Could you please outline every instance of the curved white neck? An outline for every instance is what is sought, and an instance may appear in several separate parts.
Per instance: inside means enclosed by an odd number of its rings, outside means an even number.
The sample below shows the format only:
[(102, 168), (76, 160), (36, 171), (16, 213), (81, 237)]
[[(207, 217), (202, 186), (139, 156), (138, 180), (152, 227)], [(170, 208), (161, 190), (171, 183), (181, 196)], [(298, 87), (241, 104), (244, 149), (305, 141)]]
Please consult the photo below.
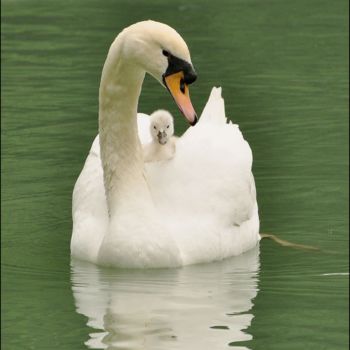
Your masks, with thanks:
[(144, 162), (141, 146), (138, 135), (137, 122), (137, 107), (145, 72), (135, 64), (129, 62), (123, 56), (123, 38), (117, 38), (112, 45), (103, 68), (99, 94), (99, 127), (101, 158), (104, 174), (104, 182), (109, 212), (111, 216), (119, 207), (135, 197), (149, 197), (147, 185), (143, 175)]

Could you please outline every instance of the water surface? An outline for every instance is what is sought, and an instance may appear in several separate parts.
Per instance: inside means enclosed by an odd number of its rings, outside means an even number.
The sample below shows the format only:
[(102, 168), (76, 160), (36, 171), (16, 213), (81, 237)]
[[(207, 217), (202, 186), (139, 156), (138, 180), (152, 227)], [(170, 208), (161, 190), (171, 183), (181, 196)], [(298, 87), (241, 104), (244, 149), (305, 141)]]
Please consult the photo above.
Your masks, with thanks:
[[(5, 349), (101, 349), (180, 349), (184, 350), (237, 348), (262, 349), (346, 349), (348, 345), (348, 150), (348, 1), (259, 1), (255, 0), (181, 1), (117, 1), (77, 0), (73, 1), (3, 0), (2, 5), (1, 149), (2, 161), (1, 257), (2, 267), (2, 344)], [(168, 23), (181, 33), (189, 45), (199, 79), (191, 89), (192, 102), (200, 114), (213, 85), (222, 85), (228, 116), (239, 125), (252, 148), (262, 230), (299, 243), (317, 245), (325, 251), (315, 253), (282, 248), (270, 241), (263, 241), (259, 248), (244, 256), (217, 263), (172, 270), (139, 271), (107, 270), (70, 261), (69, 246), (71, 231), (71, 192), (97, 130), (98, 88), (101, 69), (110, 43), (122, 28), (136, 21), (150, 18)], [(149, 113), (158, 108), (167, 108), (176, 116), (175, 125), (178, 135), (188, 127), (168, 94), (152, 78), (146, 78), (138, 110)]]

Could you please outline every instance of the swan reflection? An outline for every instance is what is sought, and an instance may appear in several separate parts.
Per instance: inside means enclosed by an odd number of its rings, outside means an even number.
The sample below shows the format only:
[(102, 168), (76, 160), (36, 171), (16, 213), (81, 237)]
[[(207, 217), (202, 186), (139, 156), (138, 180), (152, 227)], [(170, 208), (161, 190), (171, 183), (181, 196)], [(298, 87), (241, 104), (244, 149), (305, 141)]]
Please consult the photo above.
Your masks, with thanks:
[(242, 255), (219, 262), (209, 264), (189, 266), (177, 269), (141, 270), (113, 270), (105, 269), (86, 263), (72, 260), (72, 287), (77, 312), (88, 318), (87, 325), (95, 330), (85, 344), (91, 349), (139, 350), (137, 349), (162, 350), (166, 349), (197, 350), (227, 349), (228, 345), (234, 346), (234, 342), (251, 340), (252, 336), (245, 332), (253, 317), (251, 310), (257, 291), (259, 264), (259, 246)]

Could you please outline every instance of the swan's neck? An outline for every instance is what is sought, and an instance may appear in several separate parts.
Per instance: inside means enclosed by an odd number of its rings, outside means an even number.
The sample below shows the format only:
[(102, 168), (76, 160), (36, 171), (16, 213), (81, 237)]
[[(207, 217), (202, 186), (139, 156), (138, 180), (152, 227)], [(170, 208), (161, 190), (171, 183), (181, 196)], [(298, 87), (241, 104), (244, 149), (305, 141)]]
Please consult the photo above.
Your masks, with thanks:
[(147, 196), (148, 189), (143, 174), (144, 163), (141, 146), (138, 135), (137, 122), (137, 111), (138, 101), (145, 73), (141, 68), (123, 58), (122, 43), (116, 39), (111, 48), (105, 63), (102, 74), (99, 96), (99, 128), (101, 157), (104, 174), (104, 182), (109, 212), (111, 216), (117, 208), (130, 199), (141, 196)]

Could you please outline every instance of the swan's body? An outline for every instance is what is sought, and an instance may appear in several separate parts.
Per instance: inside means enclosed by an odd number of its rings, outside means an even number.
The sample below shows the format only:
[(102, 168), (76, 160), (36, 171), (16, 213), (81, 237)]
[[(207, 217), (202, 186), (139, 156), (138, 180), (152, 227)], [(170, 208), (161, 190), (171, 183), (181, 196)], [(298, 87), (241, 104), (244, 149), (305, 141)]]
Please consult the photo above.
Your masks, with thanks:
[[(160, 57), (153, 57), (152, 62), (139, 62), (135, 50), (143, 50), (143, 56), (159, 42), (187, 64), (191, 64), (187, 47), (180, 36), (168, 26), (149, 21), (136, 24), (123, 31), (111, 46), (102, 74), (100, 90), (99, 134), (94, 141), (83, 169), (75, 185), (73, 196), (73, 231), (71, 243), (71, 256), (98, 264), (123, 267), (169, 267), (218, 260), (234, 255), (238, 255), (255, 246), (259, 239), (259, 222), (254, 180), (251, 170), (252, 164), (252, 154), (237, 125), (227, 124), (221, 90), (214, 88), (198, 124), (188, 129), (184, 135), (178, 139), (174, 158), (166, 162), (143, 163), (141, 144), (150, 143), (149, 121), (145, 115), (137, 115), (137, 103), (146, 70), (161, 81), (160, 74), (166, 70), (167, 62), (163, 62)], [(184, 107), (181, 95), (178, 104), (190, 121), (196, 122), (189, 105)], [(193, 81), (190, 70), (184, 81)], [(168, 75), (162, 80), (167, 82)]]
[(157, 110), (150, 115), (150, 126), (149, 128), (152, 139), (152, 141), (148, 143), (143, 146), (144, 162), (151, 162), (168, 160), (174, 157), (176, 150), (176, 140), (177, 138), (173, 136), (174, 132), (174, 124), (172, 115), (168, 111), (162, 110)]

